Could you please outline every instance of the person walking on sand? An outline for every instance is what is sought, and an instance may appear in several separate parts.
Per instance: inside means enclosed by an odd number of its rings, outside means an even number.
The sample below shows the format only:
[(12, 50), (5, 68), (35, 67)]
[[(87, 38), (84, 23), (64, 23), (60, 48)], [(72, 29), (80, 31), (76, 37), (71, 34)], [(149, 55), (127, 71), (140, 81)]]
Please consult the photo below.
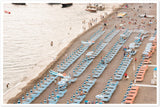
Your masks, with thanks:
[(51, 41), (50, 45), (53, 46), (53, 41)]
[(127, 73), (124, 74), (125, 78), (126, 80), (128, 75), (127, 74)]
[(137, 58), (135, 56), (135, 61), (137, 61)]
[(124, 55), (125, 57), (126, 53), (124, 50)]
[(9, 87), (9, 83), (7, 83), (6, 87), (8, 88)]

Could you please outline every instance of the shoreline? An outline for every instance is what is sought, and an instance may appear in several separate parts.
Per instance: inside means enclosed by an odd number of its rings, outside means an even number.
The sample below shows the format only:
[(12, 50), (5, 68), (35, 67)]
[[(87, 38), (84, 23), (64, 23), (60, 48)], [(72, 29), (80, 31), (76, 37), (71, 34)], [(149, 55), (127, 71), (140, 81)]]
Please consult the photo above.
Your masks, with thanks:
[[(34, 78), (27, 83), (26, 84), (21, 90), (22, 91), (18, 91), (16, 95), (11, 97), (6, 101), (3, 100), (4, 105), (6, 103), (8, 103), (6, 104), (11, 103), (21, 96), (32, 87), (33, 87), (35, 82), (39, 81), (40, 78), (46, 75), (48, 71), (54, 67), (55, 65), (65, 53), (67, 50), (67, 49), (71, 48), (69, 47), (73, 45), (72, 44), (76, 41), (83, 35), (87, 32), (100, 25), (101, 25), (101, 24), (105, 19), (109, 17), (113, 14), (118, 10), (122, 8), (121, 7), (125, 4), (120, 4), (119, 7), (114, 9), (111, 13), (106, 16), (105, 17), (105, 18), (100, 21), (96, 24), (94, 25), (90, 28), (77, 35), (77, 37), (76, 37), (65, 47), (59, 52), (54, 61), (50, 62), (45, 68), (46, 69), (41, 70), (43, 71), (41, 72), (34, 77), (36, 78)], [(6, 95), (8, 94), (7, 92)], [(4, 97), (4, 94), (3, 95)]]

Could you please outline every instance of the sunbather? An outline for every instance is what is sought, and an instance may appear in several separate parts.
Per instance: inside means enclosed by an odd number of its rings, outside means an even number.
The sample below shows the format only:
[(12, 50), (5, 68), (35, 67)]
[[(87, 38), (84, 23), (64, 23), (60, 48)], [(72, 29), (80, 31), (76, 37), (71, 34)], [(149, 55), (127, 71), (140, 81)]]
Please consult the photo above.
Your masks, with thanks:
[(81, 90), (82, 91), (78, 94), (81, 96), (86, 94), (88, 93), (86, 93)]

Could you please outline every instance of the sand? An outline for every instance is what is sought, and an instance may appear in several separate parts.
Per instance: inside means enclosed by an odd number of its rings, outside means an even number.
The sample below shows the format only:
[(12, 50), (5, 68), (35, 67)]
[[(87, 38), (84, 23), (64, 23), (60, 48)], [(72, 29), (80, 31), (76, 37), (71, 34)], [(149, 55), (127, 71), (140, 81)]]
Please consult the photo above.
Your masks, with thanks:
[[(94, 60), (89, 66), (83, 73), (82, 75), (78, 77), (77, 81), (69, 86), (68, 86), (66, 94), (61, 98), (59, 99), (58, 104), (62, 104), (67, 102), (73, 94), (77, 90), (79, 86), (81, 86), (83, 82), (89, 74), (92, 74), (92, 69), (95, 68), (101, 57), (102, 57), (111, 49), (115, 42), (119, 39), (119, 35), (123, 33), (124, 31), (125, 30), (121, 30), (119, 34), (114, 37), (114, 38)], [(95, 95), (100, 94), (105, 86), (108, 80), (113, 74), (119, 65), (123, 57), (123, 52), (121, 48), (120, 50), (115, 57), (107, 67), (101, 76), (97, 79), (96, 83), (89, 92), (84, 100), (88, 100), (92, 101), (95, 100)], [(103, 23), (99, 23), (98, 25), (87, 31), (81, 35), (76, 39), (72, 41), (68, 48), (64, 49), (59, 56), (56, 61), (49, 65), (44, 72), (39, 75), (39, 78), (42, 78), (47, 72), (50, 69), (56, 70), (55, 66), (64, 58), (64, 54), (67, 54), (74, 50), (74, 49), (80, 45), (80, 41), (83, 40), (87, 40), (89, 37), (91, 35), (103, 25)], [(123, 79), (119, 83), (118, 87), (109, 102), (105, 104), (120, 104), (129, 85), (130, 81), (134, 79), (134, 75), (135, 73), (133, 70), (133, 66), (134, 61), (132, 61), (132, 62), (126, 71), (130, 77), (127, 81)], [(123, 11), (121, 12), (126, 11), (128, 15), (139, 21), (136, 23), (140, 23), (141, 20), (138, 19), (141, 19), (137, 17), (138, 14), (144, 14), (145, 11), (148, 14), (152, 13), (152, 14), (156, 16), (156, 4), (129, 4), (129, 8), (127, 9), (123, 9), (117, 10), (118, 12)], [(135, 103), (156, 103), (156, 89), (152, 90), (153, 94), (151, 94), (147, 95), (149, 99), (147, 100), (144, 100), (145, 95), (142, 94), (147, 93), (153, 88), (148, 88), (140, 87), (140, 90), (136, 100), (135, 99)], [(105, 34), (97, 40), (95, 45), (106, 36), (106, 35), (114, 26), (114, 24), (118, 25), (122, 22), (120, 21), (122, 20), (120, 19), (116, 18), (116, 13), (113, 13), (113, 14), (105, 19), (106, 20), (107, 20), (109, 25), (107, 30), (106, 28), (105, 30)], [(32, 102), (33, 104), (43, 102), (44, 98), (47, 98), (50, 93), (51, 95), (51, 91), (55, 89), (53, 88), (58, 86), (53, 83), (39, 96), (39, 97)], [(141, 55), (144, 50), (144, 49), (149, 38), (146, 38), (138, 49), (138, 53), (134, 56), (138, 59), (136, 63), (136, 67), (137, 67), (141, 60)], [(10, 99), (8, 103), (12, 103), (18, 100), (16, 99), (23, 95), (22, 94), (26, 92), (26, 89), (31, 89), (29, 88), (35, 84), (33, 83), (39, 80), (36, 77), (35, 81), (31, 82), (23, 89), (21, 93), (20, 93), (15, 97), (11, 99)], [(93, 47), (92, 45), (80, 58), (65, 71), (67, 74), (71, 73), (72, 75), (72, 72), (75, 66), (83, 59), (85, 54), (90, 51)], [(150, 28), (150, 26), (145, 27), (145, 31), (146, 30), (150, 32), (149, 36), (152, 36), (154, 32), (154, 28), (156, 28), (156, 23), (153, 23)], [(138, 33), (132, 33), (132, 34), (124, 45), (124, 46), (128, 46), (129, 44), (130, 43), (134, 41), (134, 37), (138, 35)], [(152, 77), (152, 75), (148, 73), (148, 75), (146, 72), (144, 83), (149, 84), (151, 83), (149, 81)], [(143, 5), (143, 9), (138, 12), (132, 8), (134, 7), (138, 7), (139, 5)], [(137, 27), (134, 25), (130, 25), (127, 24), (125, 27), (133, 30)], [(156, 54), (154, 54), (152, 60), (154, 65), (155, 63), (156, 65)], [(149, 5), (153, 8), (149, 11), (143, 10), (144, 8), (148, 9)], [(127, 16), (121, 19), (125, 21), (129, 21), (128, 20)], [(146, 18), (146, 22), (150, 21)], [(152, 69), (148, 69), (151, 71), (152, 73)], [(136, 13), (136, 16), (133, 14)]]

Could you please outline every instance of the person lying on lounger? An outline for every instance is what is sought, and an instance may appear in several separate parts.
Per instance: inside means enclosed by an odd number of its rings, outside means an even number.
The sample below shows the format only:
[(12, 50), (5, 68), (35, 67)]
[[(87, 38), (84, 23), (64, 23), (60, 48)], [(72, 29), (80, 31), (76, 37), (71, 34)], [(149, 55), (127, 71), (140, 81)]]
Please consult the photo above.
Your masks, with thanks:
[(88, 93), (84, 92), (81, 90), (82, 91), (78, 94), (81, 96), (86, 94)]

